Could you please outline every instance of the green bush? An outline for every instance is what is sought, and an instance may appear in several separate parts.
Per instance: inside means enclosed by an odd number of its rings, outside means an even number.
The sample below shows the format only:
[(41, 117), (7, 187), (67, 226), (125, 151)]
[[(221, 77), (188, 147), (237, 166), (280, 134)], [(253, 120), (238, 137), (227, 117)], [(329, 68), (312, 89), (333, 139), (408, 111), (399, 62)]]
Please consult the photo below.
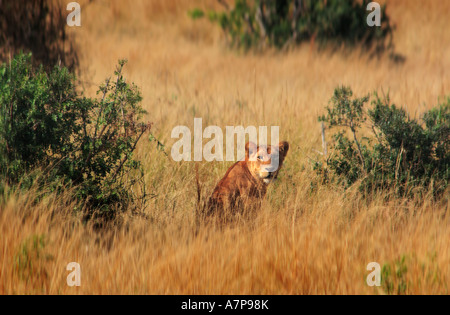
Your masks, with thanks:
[[(374, 48), (375, 52), (379, 52), (391, 46), (392, 30), (384, 5), (381, 10), (381, 27), (369, 27), (366, 20), (369, 13), (366, 9), (370, 1), (344, 0), (257, 0), (253, 1), (241, 0), (235, 0), (235, 5), (231, 9), (227, 8), (226, 12), (209, 12), (210, 21), (217, 22), (228, 36), (232, 44), (245, 49), (253, 47), (261, 47), (267, 45), (281, 48), (287, 45), (299, 43), (306, 41), (316, 41), (322, 45), (331, 42), (339, 45), (343, 43), (352, 45), (360, 43), (367, 49)], [(197, 8), (191, 16), (197, 18), (203, 16), (203, 12)]]
[[(63, 185), (76, 187), (76, 195), (91, 209), (111, 216), (117, 208), (125, 208), (128, 202), (134, 199), (128, 189), (143, 178), (135, 175), (142, 173), (139, 162), (133, 159), (133, 153), (139, 140), (150, 128), (150, 124), (139, 122), (145, 111), (140, 107), (141, 96), (137, 87), (126, 82), (121, 72), (126, 61), (120, 61), (114, 79), (110, 78), (98, 90), (99, 99), (90, 99), (76, 92), (75, 77), (66, 68), (57, 66), (48, 74), (43, 67), (33, 68), (30, 55), (17, 55), (9, 64), (3, 64), (0, 68), (0, 179), (4, 184), (13, 185), (43, 181), (53, 189), (57, 189)], [(40, 176), (36, 176), (36, 169), (40, 170)]]
[[(358, 182), (362, 191), (366, 193), (383, 189), (394, 189), (396, 193), (402, 196), (410, 196), (416, 192), (425, 192), (430, 188), (436, 196), (444, 192), (448, 186), (450, 177), (450, 98), (424, 114), (420, 120), (410, 118), (404, 110), (390, 103), (389, 96), (381, 97), (375, 92), (372, 107), (366, 111), (365, 106), (369, 101), (370, 97), (352, 98), (353, 93), (349, 87), (341, 87), (336, 89), (330, 102), (332, 106), (327, 108), (327, 114), (318, 119), (327, 123), (330, 128), (341, 127), (339, 131), (333, 135), (334, 143), (334, 151), (327, 159), (326, 163), (316, 163), (315, 168), (324, 175), (325, 181), (334, 178), (347, 187)], [(361, 137), (362, 127), (367, 127), (370, 137)], [(344, 130), (348, 130), (351, 137), (347, 136)]]

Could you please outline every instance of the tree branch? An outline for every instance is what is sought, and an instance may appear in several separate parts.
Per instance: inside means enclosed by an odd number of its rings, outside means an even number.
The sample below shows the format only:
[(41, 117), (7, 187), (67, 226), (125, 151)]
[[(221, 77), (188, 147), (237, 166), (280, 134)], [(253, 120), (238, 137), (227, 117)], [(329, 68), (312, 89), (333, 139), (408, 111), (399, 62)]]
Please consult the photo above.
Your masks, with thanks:
[(365, 171), (365, 162), (362, 153), (361, 147), (356, 135), (356, 131), (353, 124), (353, 121), (350, 121), (350, 128), (353, 134), (355, 142), (357, 146), (358, 150), (362, 165), (364, 169), (364, 173)]
[[(118, 167), (115, 172), (112, 178), (113, 182), (114, 181), (121, 170), (122, 170), (123, 166), (128, 159), (129, 156), (127, 154), (123, 159)], [(141, 132), (137, 139), (136, 140), (131, 150), (131, 152), (134, 152), (135, 148), (136, 148), (137, 144), (142, 136), (147, 130), (145, 127)]]

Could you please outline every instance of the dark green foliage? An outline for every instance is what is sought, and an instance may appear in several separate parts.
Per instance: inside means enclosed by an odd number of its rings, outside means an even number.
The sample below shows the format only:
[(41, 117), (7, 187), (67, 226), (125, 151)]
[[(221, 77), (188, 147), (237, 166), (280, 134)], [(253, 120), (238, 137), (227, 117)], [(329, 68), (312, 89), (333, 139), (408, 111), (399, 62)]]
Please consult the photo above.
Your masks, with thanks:
[[(348, 138), (343, 130), (333, 135), (334, 143), (334, 153), (327, 158), (326, 165), (317, 162), (316, 169), (325, 175), (325, 179), (336, 178), (338, 182), (344, 183), (347, 187), (359, 181), (360, 189), (366, 193), (382, 189), (394, 189), (397, 194), (404, 196), (409, 196), (416, 192), (426, 192), (429, 187), (436, 196), (444, 192), (448, 186), (450, 178), (450, 98), (441, 104), (424, 114), (421, 120), (411, 119), (405, 111), (390, 103), (389, 95), (382, 98), (375, 93), (371, 108), (366, 111), (364, 108), (370, 97), (356, 98), (352, 99), (352, 90), (346, 86), (336, 89), (326, 116), (322, 116), (319, 120), (328, 123), (329, 127), (343, 127), (349, 130), (352, 136)], [(366, 138), (360, 136), (363, 126), (367, 126), (371, 136)]]
[(112, 209), (123, 208), (134, 198), (128, 191), (141, 177), (133, 176), (141, 171), (139, 162), (133, 160), (133, 152), (139, 140), (150, 128), (150, 124), (139, 123), (140, 119), (145, 113), (140, 104), (142, 98), (136, 85), (126, 83), (121, 71), (126, 61), (120, 61), (114, 79), (109, 79), (99, 88), (100, 99), (90, 99), (78, 94), (74, 83), (76, 78), (64, 67), (55, 67), (49, 74), (41, 67), (36, 69), (32, 67), (30, 55), (19, 55), (9, 64), (3, 64), (0, 68), (0, 180), (11, 185), (37, 182), (38, 178), (32, 173), (39, 167), (46, 183), (55, 189), (64, 185), (74, 186), (80, 200), (84, 200), (88, 208), (107, 213)]
[[(354, 0), (258, 0), (253, 1), (241, 0), (235, 0), (234, 8), (227, 8), (226, 12), (217, 12), (213, 11), (209, 13), (210, 20), (217, 22), (229, 37), (230, 41), (233, 45), (247, 49), (252, 47), (273, 46), (280, 48), (290, 44), (300, 43), (306, 41), (316, 41), (322, 45), (330, 42), (338, 45), (345, 44), (353, 45), (360, 43), (367, 49), (374, 48), (375, 52), (379, 52), (391, 46), (392, 29), (384, 5), (381, 9), (381, 27), (368, 27), (367, 22), (367, 17), (370, 12), (366, 11), (369, 0), (358, 1)], [(195, 14), (196, 19), (201, 14)], [(202, 11), (195, 9), (197, 13)]]

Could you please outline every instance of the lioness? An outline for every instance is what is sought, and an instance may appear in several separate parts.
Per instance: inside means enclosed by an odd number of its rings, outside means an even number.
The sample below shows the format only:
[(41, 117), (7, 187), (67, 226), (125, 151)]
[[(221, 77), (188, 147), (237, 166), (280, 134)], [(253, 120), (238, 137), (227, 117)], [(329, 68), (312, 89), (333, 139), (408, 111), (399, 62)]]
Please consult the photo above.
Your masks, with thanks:
[(227, 214), (234, 214), (239, 211), (249, 207), (254, 208), (260, 206), (261, 200), (266, 194), (268, 184), (276, 179), (289, 149), (289, 142), (282, 142), (277, 146), (257, 146), (252, 142), (248, 142), (245, 147), (245, 160), (236, 163), (228, 169), (225, 175), (219, 182), (215, 188), (207, 204), (207, 214), (212, 214), (216, 213), (220, 216)]

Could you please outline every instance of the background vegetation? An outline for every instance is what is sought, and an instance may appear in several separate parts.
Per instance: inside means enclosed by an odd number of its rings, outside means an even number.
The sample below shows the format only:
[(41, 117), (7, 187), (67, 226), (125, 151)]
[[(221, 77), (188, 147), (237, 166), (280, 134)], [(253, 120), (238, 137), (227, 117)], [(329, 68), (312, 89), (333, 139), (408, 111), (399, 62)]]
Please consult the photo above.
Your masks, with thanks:
[[(335, 175), (338, 182), (344, 182), (347, 188), (360, 180), (359, 187), (366, 197), (380, 190), (392, 189), (397, 195), (409, 197), (414, 194), (425, 195), (429, 193), (438, 198), (447, 189), (450, 178), (450, 98), (432, 109), (424, 113), (420, 119), (414, 119), (404, 110), (390, 103), (389, 95), (381, 97), (375, 92), (372, 102), (372, 108), (366, 109), (369, 96), (352, 99), (352, 90), (348, 87), (341, 87), (336, 89), (330, 102), (331, 106), (327, 108), (327, 114), (318, 119), (331, 127), (344, 127), (352, 134), (351, 138), (347, 137), (343, 130), (334, 134), (334, 149), (332, 154), (327, 160), (325, 165), (317, 162), (316, 167), (317, 171), (324, 175), (324, 180), (328, 181), (329, 171)], [(370, 137), (361, 137), (361, 129), (366, 126), (371, 132)]]
[[(331, 44), (339, 46), (345, 44), (353, 46), (359, 44), (367, 50), (372, 49), (378, 53), (392, 46), (392, 27), (387, 14), (385, 4), (381, 9), (381, 26), (375, 28), (368, 26), (366, 21), (369, 13), (366, 6), (372, 1), (366, 0), (361, 1), (351, 0), (281, 0), (276, 1), (264, 0), (249, 1), (245, 0), (236, 0), (232, 6), (223, 1), (219, 1), (225, 9), (220, 11), (210, 11), (206, 14), (210, 20), (218, 23), (223, 30), (228, 36), (231, 44), (246, 49), (257, 47), (273, 46), (281, 48), (307, 41), (317, 41), (320, 45)], [(201, 18), (206, 15), (203, 11), (197, 8), (189, 12), (193, 19)]]
[[(348, 188), (330, 183), (312, 186), (311, 182), (322, 180), (313, 168), (316, 161), (323, 161), (321, 131), (317, 117), (327, 114), (326, 108), (336, 86), (350, 86), (357, 100), (371, 91), (389, 90), (390, 102), (410, 114), (409, 121), (419, 121), (424, 129), (421, 118), (437, 104), (443, 104), (450, 89), (450, 81), (444, 71), (450, 67), (450, 35), (447, 31), (448, 20), (445, 14), (450, 8), (448, 2), (399, 0), (389, 2), (386, 13), (397, 26), (394, 32), (396, 50), (405, 56), (405, 63), (399, 64), (386, 57), (375, 60), (356, 51), (342, 54), (330, 46), (318, 52), (313, 41), (283, 53), (268, 51), (263, 54), (238, 54), (226, 48), (227, 42), (220, 28), (212, 28), (208, 19), (194, 21), (185, 13), (197, 7), (205, 12), (223, 10), (216, 1), (135, 0), (132, 6), (124, 6), (123, 1), (111, 0), (106, 7), (103, 2), (81, 2), (83, 27), (66, 29), (68, 35), (75, 35), (81, 66), (86, 69), (80, 78), (87, 98), (98, 99), (97, 91), (120, 59), (126, 57), (129, 61), (122, 74), (141, 87), (143, 121), (153, 121), (152, 134), (169, 148), (177, 140), (170, 138), (171, 130), (180, 124), (193, 128), (193, 117), (202, 117), (204, 125), (280, 126), (281, 138), (290, 142), (291, 148), (277, 182), (271, 187), (256, 220), (221, 229), (197, 225), (195, 211), (197, 203), (196, 166), (203, 199), (207, 197), (231, 163), (177, 163), (159, 152), (155, 142), (140, 141), (134, 152), (134, 159), (141, 161), (150, 201), (143, 210), (120, 212), (108, 227), (97, 230), (93, 221), (85, 222), (81, 213), (72, 211), (80, 206), (71, 187), (58, 194), (46, 194), (36, 201), (39, 191), (35, 186), (23, 192), (5, 184), (0, 205), (0, 293), (105, 294), (109, 293), (194, 294), (408, 294), (434, 293), (447, 294), (450, 277), (450, 255), (448, 240), (450, 236), (449, 199), (448, 188), (438, 200), (430, 194), (399, 197), (394, 190), (377, 191), (368, 199), (360, 193), (358, 180)], [(367, 263), (378, 261), (383, 268), (383, 282), (380, 288), (369, 288), (365, 282)], [(73, 261), (81, 263), (82, 287), (71, 288), (66, 285), (67, 264)], [(370, 137), (371, 128), (361, 130), (361, 137)], [(332, 133), (327, 130), (326, 141), (332, 143)], [(352, 140), (351, 132), (345, 135)]]
[(77, 51), (72, 37), (67, 32), (66, 27), (65, 3), (51, 0), (16, 0), (14, 1), (2, 1), (0, 7), (0, 61), (4, 62), (12, 58), (21, 51), (33, 53), (33, 60), (35, 65), (44, 64), (48, 69), (52, 69), (54, 65), (59, 64), (64, 65), (71, 70), (75, 70), (79, 63)]
[[(84, 203), (90, 217), (94, 211), (103, 216), (114, 217), (118, 211), (132, 207), (139, 199), (133, 192), (132, 187), (138, 182), (142, 184), (141, 201), (145, 202), (145, 184), (142, 180), (142, 170), (139, 162), (133, 159), (133, 153), (139, 141), (152, 125), (138, 121), (145, 112), (140, 106), (141, 98), (139, 90), (135, 85), (127, 83), (122, 74), (125, 61), (120, 61), (114, 78), (108, 78), (98, 91), (100, 99), (93, 99), (76, 94), (75, 77), (65, 68), (57, 66), (48, 74), (42, 66), (37, 69), (32, 68), (31, 55), (18, 54), (9, 64), (0, 65), (0, 171), (1, 191), (4, 185), (19, 185), (23, 190), (32, 187), (44, 187), (53, 191), (73, 186), (76, 190), (75, 195)], [(134, 171), (141, 172), (140, 176), (135, 176)]]

